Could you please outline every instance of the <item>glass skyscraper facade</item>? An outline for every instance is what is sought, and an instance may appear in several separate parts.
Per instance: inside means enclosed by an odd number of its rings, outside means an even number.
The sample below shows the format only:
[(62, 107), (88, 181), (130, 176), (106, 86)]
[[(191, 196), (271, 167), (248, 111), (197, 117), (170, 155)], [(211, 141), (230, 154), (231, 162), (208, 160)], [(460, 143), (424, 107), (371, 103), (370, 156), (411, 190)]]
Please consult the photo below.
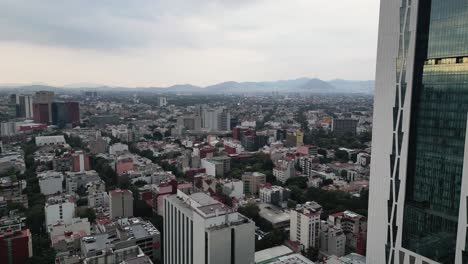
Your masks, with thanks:
[(371, 187), (369, 225), (368, 263), (468, 263), (468, 244), (466, 230), (468, 221), (467, 204), (468, 194), (463, 187), (468, 184), (467, 156), (466, 145), (468, 102), (468, 0), (381, 0), (381, 19), (379, 29), (379, 52), (377, 66), (373, 148), (373, 162), (371, 172)]
[(423, 73), (414, 76), (412, 100), (412, 104), (405, 205), (403, 219), (403, 247), (441, 263), (454, 263), (459, 211), (468, 105), (468, 0), (433, 0), (420, 2), (416, 36), (416, 56), (414, 73)]

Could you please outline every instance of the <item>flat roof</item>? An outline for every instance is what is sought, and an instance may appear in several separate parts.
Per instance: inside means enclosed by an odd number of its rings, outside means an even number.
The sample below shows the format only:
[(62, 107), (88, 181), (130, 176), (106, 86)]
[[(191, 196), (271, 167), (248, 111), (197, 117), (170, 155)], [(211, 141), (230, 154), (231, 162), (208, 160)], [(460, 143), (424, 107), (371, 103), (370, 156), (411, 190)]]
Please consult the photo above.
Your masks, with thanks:
[(279, 246), (278, 246), (255, 252), (255, 263), (264, 263), (265, 261), (269, 261), (273, 259), (293, 253), (293, 251), (289, 248), (283, 245)]
[(284, 222), (289, 222), (290, 220), (290, 214), (270, 204), (266, 204), (262, 203), (263, 204), (259, 204), (260, 211), (259, 213), (261, 217), (266, 219), (268, 221), (273, 224), (276, 224)]

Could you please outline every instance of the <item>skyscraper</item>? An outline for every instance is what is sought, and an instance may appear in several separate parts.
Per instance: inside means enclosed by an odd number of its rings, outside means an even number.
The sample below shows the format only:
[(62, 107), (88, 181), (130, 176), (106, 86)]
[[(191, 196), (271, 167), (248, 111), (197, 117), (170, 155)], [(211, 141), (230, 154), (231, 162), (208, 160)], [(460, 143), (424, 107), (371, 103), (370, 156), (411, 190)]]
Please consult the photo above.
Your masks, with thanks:
[(464, 0), (388, 0), (381, 1), (375, 99), (370, 192), (368, 247), (368, 263), (468, 263), (467, 221), (468, 175), (467, 113), (468, 109), (468, 2)]
[(30, 95), (22, 95), (14, 94), (10, 96), (10, 98), (12, 102), (15, 106), (16, 113), (16, 117), (31, 118), (33, 117), (33, 97)]
[(34, 96), (33, 113), (34, 121), (38, 123), (51, 123), (52, 121), (52, 103), (54, 99), (54, 92), (50, 91), (37, 91)]

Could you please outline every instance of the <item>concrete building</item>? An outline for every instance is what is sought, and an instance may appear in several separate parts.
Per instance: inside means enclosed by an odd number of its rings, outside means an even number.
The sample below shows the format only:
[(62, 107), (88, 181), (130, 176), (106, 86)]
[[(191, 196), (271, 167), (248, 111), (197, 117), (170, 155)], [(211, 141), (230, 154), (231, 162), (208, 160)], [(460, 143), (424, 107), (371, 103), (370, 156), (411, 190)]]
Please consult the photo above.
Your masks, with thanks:
[(164, 244), (165, 256), (164, 263), (169, 264), (216, 264), (221, 263), (244, 264), (253, 264), (255, 251), (254, 238), (255, 226), (253, 222), (230, 208), (203, 193), (195, 193), (190, 196), (178, 191), (177, 195), (166, 196), (164, 208)]
[(129, 190), (122, 190), (118, 189), (116, 190), (110, 191), (109, 195), (110, 217), (112, 219), (119, 218), (127, 218), (133, 216), (133, 193)]
[(191, 115), (189, 116), (183, 116), (178, 118), (177, 121), (177, 125), (178, 127), (182, 127), (188, 130), (200, 131), (202, 127), (202, 118), (199, 116), (195, 115)]
[(37, 146), (56, 145), (65, 145), (66, 143), (65, 139), (63, 135), (60, 135), (56, 136), (41, 136), (35, 137), (35, 142)]
[(212, 131), (230, 131), (231, 129), (231, 118), (230, 113), (228, 110), (221, 108), (210, 109), (208, 108), (203, 108), (202, 113), (202, 122), (203, 128), (208, 129)]
[(63, 182), (64, 178), (62, 173), (61, 172), (51, 171), (47, 171), (38, 174), (37, 177), (39, 181), (39, 186), (42, 194), (46, 195), (50, 195), (60, 193), (64, 192), (63, 191)]
[(341, 226), (346, 236), (346, 246), (347, 250), (357, 253), (361, 255), (365, 255), (366, 242), (367, 236), (367, 218), (354, 212), (350, 211), (341, 212), (329, 215), (328, 223)]
[(354, 119), (344, 118), (333, 118), (332, 123), (332, 131), (335, 135), (342, 136), (347, 135), (352, 136), (356, 136), (357, 130), (357, 125), (359, 121)]
[(96, 191), (98, 192), (90, 192), (87, 197), (88, 199), (88, 206), (92, 208), (105, 208), (109, 207), (109, 196), (106, 192), (100, 191)]
[(52, 124), (60, 128), (64, 128), (66, 126), (74, 126), (79, 125), (80, 121), (80, 117), (79, 102), (52, 102)]
[(114, 144), (109, 146), (109, 154), (114, 155), (118, 155), (129, 151), (128, 146), (129, 145), (120, 143), (116, 143)]
[(322, 207), (318, 203), (314, 202), (308, 202), (303, 205), (299, 205), (295, 210), (291, 210), (290, 233), (290, 240), (296, 242), (300, 243), (302, 249), (305, 250), (311, 248), (319, 248), (320, 238), (320, 233), (321, 221), (320, 217), (322, 212)]
[(342, 226), (332, 224), (323, 220), (321, 223), (320, 240), (320, 251), (324, 254), (328, 256), (332, 256), (332, 255), (340, 257), (345, 255), (346, 243), (346, 237), (344, 232), (341, 227)]
[(122, 218), (111, 221), (104, 219), (97, 222), (97, 228), (99, 233), (105, 236), (97, 235), (83, 239), (84, 243), (82, 249), (84, 249), (84, 255), (89, 257), (95, 254), (99, 254), (99, 251), (107, 249), (120, 249), (128, 247), (137, 246), (141, 249), (143, 253), (150, 257), (153, 261), (159, 261), (161, 256), (161, 234), (151, 223), (140, 218), (133, 217), (131, 218)]
[(244, 198), (244, 186), (243, 181), (241, 181), (236, 179), (228, 180), (230, 179), (225, 179), (220, 181), (220, 184), (222, 184), (223, 192), (226, 195), (232, 198), (239, 200)]
[(290, 191), (288, 188), (284, 188), (280, 186), (272, 186), (269, 184), (261, 188), (259, 192), (259, 197), (261, 201), (261, 202), (271, 204), (285, 208), (290, 197)]
[(464, 82), (468, 77), (468, 46), (466, 42), (468, 35), (466, 29), (468, 7), (465, 1), (457, 0), (409, 1), (390, 0), (381, 2), (374, 108), (369, 204), (369, 227), (367, 247), (367, 263), (430, 263), (467, 263), (468, 185), (468, 160), (467, 125), (468, 99)]
[(218, 177), (223, 177), (226, 173), (230, 171), (230, 159), (229, 157), (223, 158), (225, 157), (214, 157), (212, 158), (206, 158), (201, 160), (201, 168), (203, 168), (206, 170), (206, 174)]
[(66, 191), (69, 193), (77, 193), (80, 188), (82, 188), (86, 189), (86, 186), (88, 183), (101, 182), (104, 184), (99, 175), (96, 171), (92, 170), (88, 171), (78, 172), (66, 172), (64, 173), (65, 177), (65, 181)]
[(22, 264), (26, 263), (29, 258), (33, 256), (32, 239), (32, 235), (26, 227), (25, 222), (26, 218), (17, 216), (7, 216), (0, 218), (0, 262), (7, 264)]
[(245, 172), (242, 176), (242, 180), (244, 183), (244, 192), (245, 194), (256, 195), (258, 194), (261, 187), (262, 186), (266, 184), (266, 175), (262, 173), (256, 172)]
[(76, 206), (75, 202), (71, 196), (65, 195), (59, 195), (61, 196), (56, 196), (48, 198), (46, 202), (44, 210), (45, 210), (45, 223), (47, 228), (53, 225), (58, 224), (71, 224), (75, 215), (75, 210)]
[[(32, 235), (28, 229), (15, 228), (15, 229), (6, 230), (0, 231), (0, 258), (2, 263), (9, 264), (22, 264), (27, 263), (28, 258), (33, 257), (32, 239)], [(2, 224), (0, 221), (0, 225)]]
[(274, 177), (279, 181), (284, 184), (289, 178), (294, 177), (295, 177), (295, 163), (292, 161), (283, 160), (279, 160), (275, 165), (273, 172)]
[(54, 92), (50, 91), (39, 91), (34, 94), (33, 112), (34, 122), (41, 123), (51, 123), (52, 121), (52, 103), (54, 99)]
[(162, 96), (160, 96), (159, 98), (158, 96), (157, 102), (157, 106), (162, 107), (167, 106), (168, 102), (167, 103), (167, 98)]
[(31, 95), (16, 95), (15, 93), (14, 97), (16, 114), (16, 117), (31, 119), (33, 118), (33, 96)]

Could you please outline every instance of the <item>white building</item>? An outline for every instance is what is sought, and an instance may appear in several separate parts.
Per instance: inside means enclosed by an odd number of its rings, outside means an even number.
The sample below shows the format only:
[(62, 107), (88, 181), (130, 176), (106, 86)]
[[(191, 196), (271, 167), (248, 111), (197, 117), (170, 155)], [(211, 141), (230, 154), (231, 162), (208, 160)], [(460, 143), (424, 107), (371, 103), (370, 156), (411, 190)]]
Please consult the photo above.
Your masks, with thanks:
[(54, 145), (62, 145), (67, 144), (63, 135), (59, 135), (57, 136), (41, 136), (35, 137), (35, 142), (37, 146)]
[(87, 218), (73, 218), (70, 224), (61, 223), (54, 225), (48, 226), (47, 229), (48, 232), (50, 237), (54, 237), (60, 235), (62, 235), (67, 232), (78, 232), (82, 231), (86, 233), (86, 235), (90, 235), (91, 233), (91, 227), (89, 222)]
[(49, 227), (58, 223), (63, 224), (72, 224), (75, 213), (76, 204), (75, 203), (71, 196), (67, 196), (61, 195), (63, 196), (57, 196), (51, 197), (46, 201), (45, 208), (45, 223), (47, 227)]
[(88, 199), (88, 206), (91, 208), (98, 208), (109, 207), (109, 196), (106, 192), (102, 191), (98, 191), (100, 192), (93, 192), (89, 193), (87, 197)]
[(167, 106), (168, 102), (167, 103), (167, 98), (162, 96), (160, 97), (158, 97), (157, 105), (160, 107), (162, 107)]
[(125, 152), (128, 152), (128, 146), (129, 145), (120, 143), (116, 143), (110, 146), (109, 147), (109, 154), (114, 155), (118, 155)]
[(51, 171), (45, 171), (47, 172), (39, 173), (37, 176), (39, 182), (39, 186), (42, 194), (46, 195), (50, 195), (59, 193), (63, 192), (63, 182), (64, 178), (62, 173), (61, 172)]
[(223, 186), (223, 193), (231, 197), (235, 198), (239, 200), (244, 198), (244, 186), (243, 182), (244, 181), (232, 179), (234, 180), (225, 180), (220, 182)]
[(296, 242), (300, 243), (303, 250), (307, 250), (311, 247), (318, 248), (320, 240), (320, 233), (321, 221), (320, 217), (322, 212), (322, 207), (318, 203), (314, 202), (308, 202), (303, 205), (298, 205), (298, 208), (295, 210), (291, 210), (290, 217), (290, 240)]
[(253, 222), (230, 208), (203, 193), (196, 193), (191, 195), (187, 195), (180, 191), (176, 195), (172, 195), (165, 198), (164, 213), (164, 258), (164, 263), (169, 264), (217, 264), (221, 263), (244, 264), (254, 264), (255, 242), (255, 226)]
[(273, 170), (273, 174), (276, 179), (281, 182), (284, 183), (290, 178), (295, 176), (295, 166), (293, 161), (280, 160), (275, 164), (275, 168)]
[(133, 193), (129, 190), (123, 190), (117, 189), (109, 192), (110, 219), (121, 218), (127, 218), (133, 216)]

